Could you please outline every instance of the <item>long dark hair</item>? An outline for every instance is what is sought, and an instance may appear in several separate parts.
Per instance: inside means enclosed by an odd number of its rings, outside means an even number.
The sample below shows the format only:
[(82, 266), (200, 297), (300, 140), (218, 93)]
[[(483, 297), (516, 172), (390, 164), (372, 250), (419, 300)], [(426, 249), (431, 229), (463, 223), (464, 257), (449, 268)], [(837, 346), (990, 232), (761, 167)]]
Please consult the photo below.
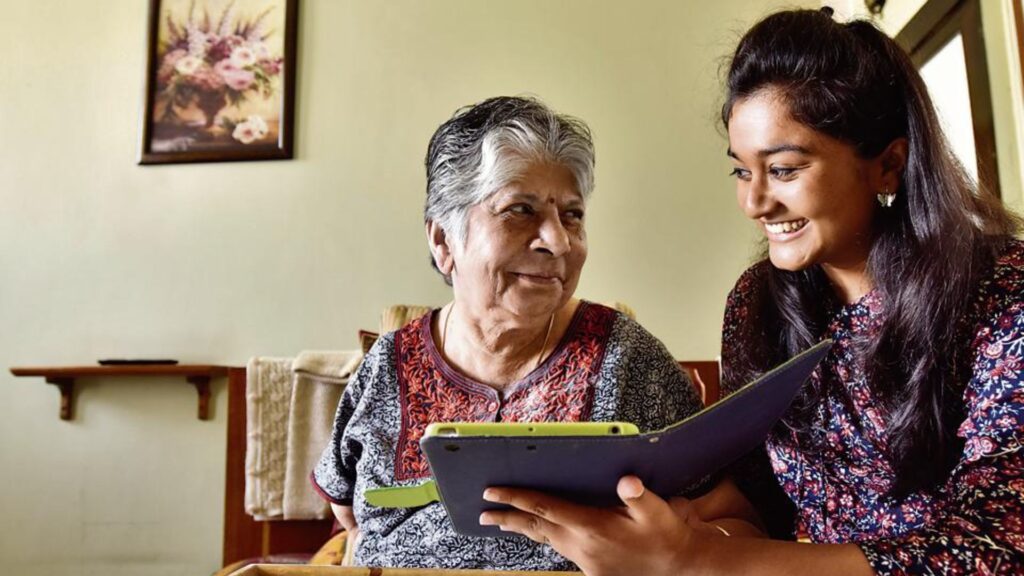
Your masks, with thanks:
[[(782, 96), (792, 117), (808, 127), (853, 146), (862, 158), (875, 158), (896, 139), (907, 138), (908, 158), (894, 205), (877, 210), (867, 270), (885, 308), (879, 329), (856, 346), (868, 382), (887, 410), (890, 458), (899, 477), (893, 493), (901, 494), (936, 483), (949, 474), (958, 444), (954, 431), (962, 416), (960, 397), (968, 377), (972, 295), (1002, 247), (1018, 228), (1018, 223), (993, 196), (977, 188), (950, 150), (923, 82), (906, 52), (868, 21), (835, 22), (827, 9), (778, 12), (757, 23), (741, 40), (730, 64), (722, 120), (727, 127), (735, 103), (769, 89)], [(755, 299), (755, 317), (737, 331), (736, 349), (745, 351), (726, 378), (744, 381), (815, 343), (824, 333), (831, 288), (819, 265), (795, 273), (777, 269), (764, 260)], [(799, 428), (824, 393), (827, 384), (802, 396), (788, 424)]]

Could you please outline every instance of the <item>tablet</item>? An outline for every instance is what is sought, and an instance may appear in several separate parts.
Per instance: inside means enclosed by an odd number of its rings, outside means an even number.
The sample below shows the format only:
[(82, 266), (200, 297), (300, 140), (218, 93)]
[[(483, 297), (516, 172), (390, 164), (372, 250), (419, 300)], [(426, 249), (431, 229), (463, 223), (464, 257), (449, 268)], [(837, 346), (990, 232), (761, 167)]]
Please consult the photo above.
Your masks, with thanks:
[[(431, 468), (433, 480), (419, 486), (381, 489), (364, 493), (368, 503), (374, 504), (372, 492), (393, 491), (391, 501), (405, 499), (405, 505), (417, 506), (439, 499), (445, 507), (456, 531), (467, 536), (510, 537), (495, 526), (480, 526), (479, 517), (483, 511), (508, 507), (484, 501), (481, 493), (489, 486), (519, 487), (542, 491), (579, 503), (597, 506), (622, 505), (615, 492), (620, 477), (630, 474), (640, 477), (647, 488), (665, 498), (680, 494), (762, 443), (832, 346), (827, 339), (768, 372), (717, 403), (684, 420), (661, 430), (640, 434), (622, 428), (623, 423), (592, 423), (566, 424), (437, 423), (430, 426), (419, 442)], [(566, 434), (548, 433), (552, 430), (565, 430)]]
[[(473, 422), (430, 423), (424, 433), (424, 437), (463, 438), (470, 437), (517, 437), (608, 436), (639, 435), (639, 430), (633, 423), (619, 422), (541, 422), (535, 423)], [(374, 506), (388, 508), (405, 508), (418, 507), (442, 500), (434, 480), (428, 480), (418, 485), (377, 488), (367, 490), (362, 494), (366, 502)]]
[(425, 430), (424, 437), (440, 436), (449, 438), (464, 437), (498, 437), (597, 436), (634, 436), (640, 433), (635, 424), (623, 422), (456, 422), (454, 423), (431, 423)]

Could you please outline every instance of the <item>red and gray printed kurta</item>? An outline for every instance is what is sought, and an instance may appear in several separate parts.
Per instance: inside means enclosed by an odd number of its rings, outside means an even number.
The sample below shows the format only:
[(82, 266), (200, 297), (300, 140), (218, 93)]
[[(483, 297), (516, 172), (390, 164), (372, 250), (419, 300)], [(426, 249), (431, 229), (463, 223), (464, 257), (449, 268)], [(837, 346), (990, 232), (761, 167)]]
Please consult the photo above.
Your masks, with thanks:
[(362, 566), (510, 570), (573, 570), (575, 566), (548, 547), (519, 536), (504, 538), (470, 538), (455, 533), (441, 503), (410, 509), (382, 509), (367, 504), (361, 495), (365, 489), (419, 484), (429, 477), (429, 469), (418, 443), (428, 423), (448, 421), (482, 422), (631, 421), (644, 431), (663, 428), (699, 410), (701, 403), (690, 383), (663, 345), (635, 322), (610, 308), (582, 301), (563, 339), (540, 367), (502, 392), (459, 374), (442, 359), (431, 337), (431, 322), (437, 311), (419, 318), (402, 329), (381, 337), (351, 380), (338, 407), (333, 436), (313, 474), (313, 482), (324, 497), (338, 504), (352, 505), (363, 535), (356, 549), (355, 562)]
[[(827, 543), (858, 543), (877, 574), (1024, 574), (1024, 419), (1024, 244), (1012, 241), (976, 294), (974, 313), (981, 315), (969, 356), (972, 376), (961, 391), (966, 417), (957, 430), (965, 444), (957, 464), (943, 485), (898, 499), (887, 494), (896, 477), (887, 456), (886, 415), (856, 359), (853, 341), (876, 330), (885, 306), (875, 291), (851, 305), (835, 306), (823, 337), (836, 342), (809, 385), (820, 386), (823, 371), (846, 389), (827, 393), (812, 422), (821, 450), (807, 450), (792, 432), (779, 429), (770, 436), (766, 446), (776, 478), (797, 508), (798, 521), (813, 541)], [(727, 368), (741, 349), (735, 349), (733, 333), (752, 314), (748, 308), (758, 272), (757, 265), (741, 277), (728, 300), (723, 336), (723, 362)], [(843, 392), (851, 399), (856, 417), (839, 395)], [(859, 415), (860, 427), (853, 424)]]

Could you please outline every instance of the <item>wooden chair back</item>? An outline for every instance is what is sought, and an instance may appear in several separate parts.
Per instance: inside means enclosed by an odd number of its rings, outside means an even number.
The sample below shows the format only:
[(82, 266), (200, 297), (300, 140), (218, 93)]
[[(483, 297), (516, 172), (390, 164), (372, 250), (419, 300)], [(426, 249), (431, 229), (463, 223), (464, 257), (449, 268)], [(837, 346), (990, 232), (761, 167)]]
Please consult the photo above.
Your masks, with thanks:
[(720, 400), (720, 382), (719, 363), (716, 361), (679, 361), (681, 368), (686, 372), (701, 398), (705, 406), (709, 406)]

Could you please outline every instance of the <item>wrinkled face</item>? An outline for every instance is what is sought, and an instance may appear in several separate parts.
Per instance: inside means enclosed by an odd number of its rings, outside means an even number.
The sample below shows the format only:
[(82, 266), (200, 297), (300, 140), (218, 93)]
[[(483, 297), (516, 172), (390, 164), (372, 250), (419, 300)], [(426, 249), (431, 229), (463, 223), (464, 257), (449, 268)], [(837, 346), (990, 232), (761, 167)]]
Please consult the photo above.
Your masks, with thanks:
[(562, 166), (547, 164), (530, 164), (519, 178), (469, 210), (467, 217), (467, 234), (465, 244), (452, 246), (453, 269), (451, 274), (456, 300), (479, 313), (496, 309), (523, 318), (548, 317), (563, 306), (574, 294), (587, 253), (584, 219), (585, 203), (569, 170)]
[(770, 260), (775, 267), (791, 271), (801, 270), (819, 263), (831, 277), (830, 270), (862, 269), (866, 263), (872, 239), (872, 216), (877, 208), (876, 194), (882, 191), (878, 161), (859, 158), (853, 146), (816, 131), (791, 118), (785, 103), (767, 90), (737, 102), (733, 107), (728, 127), (729, 154), (733, 161), (738, 205), (748, 217), (756, 221), (768, 240)]

